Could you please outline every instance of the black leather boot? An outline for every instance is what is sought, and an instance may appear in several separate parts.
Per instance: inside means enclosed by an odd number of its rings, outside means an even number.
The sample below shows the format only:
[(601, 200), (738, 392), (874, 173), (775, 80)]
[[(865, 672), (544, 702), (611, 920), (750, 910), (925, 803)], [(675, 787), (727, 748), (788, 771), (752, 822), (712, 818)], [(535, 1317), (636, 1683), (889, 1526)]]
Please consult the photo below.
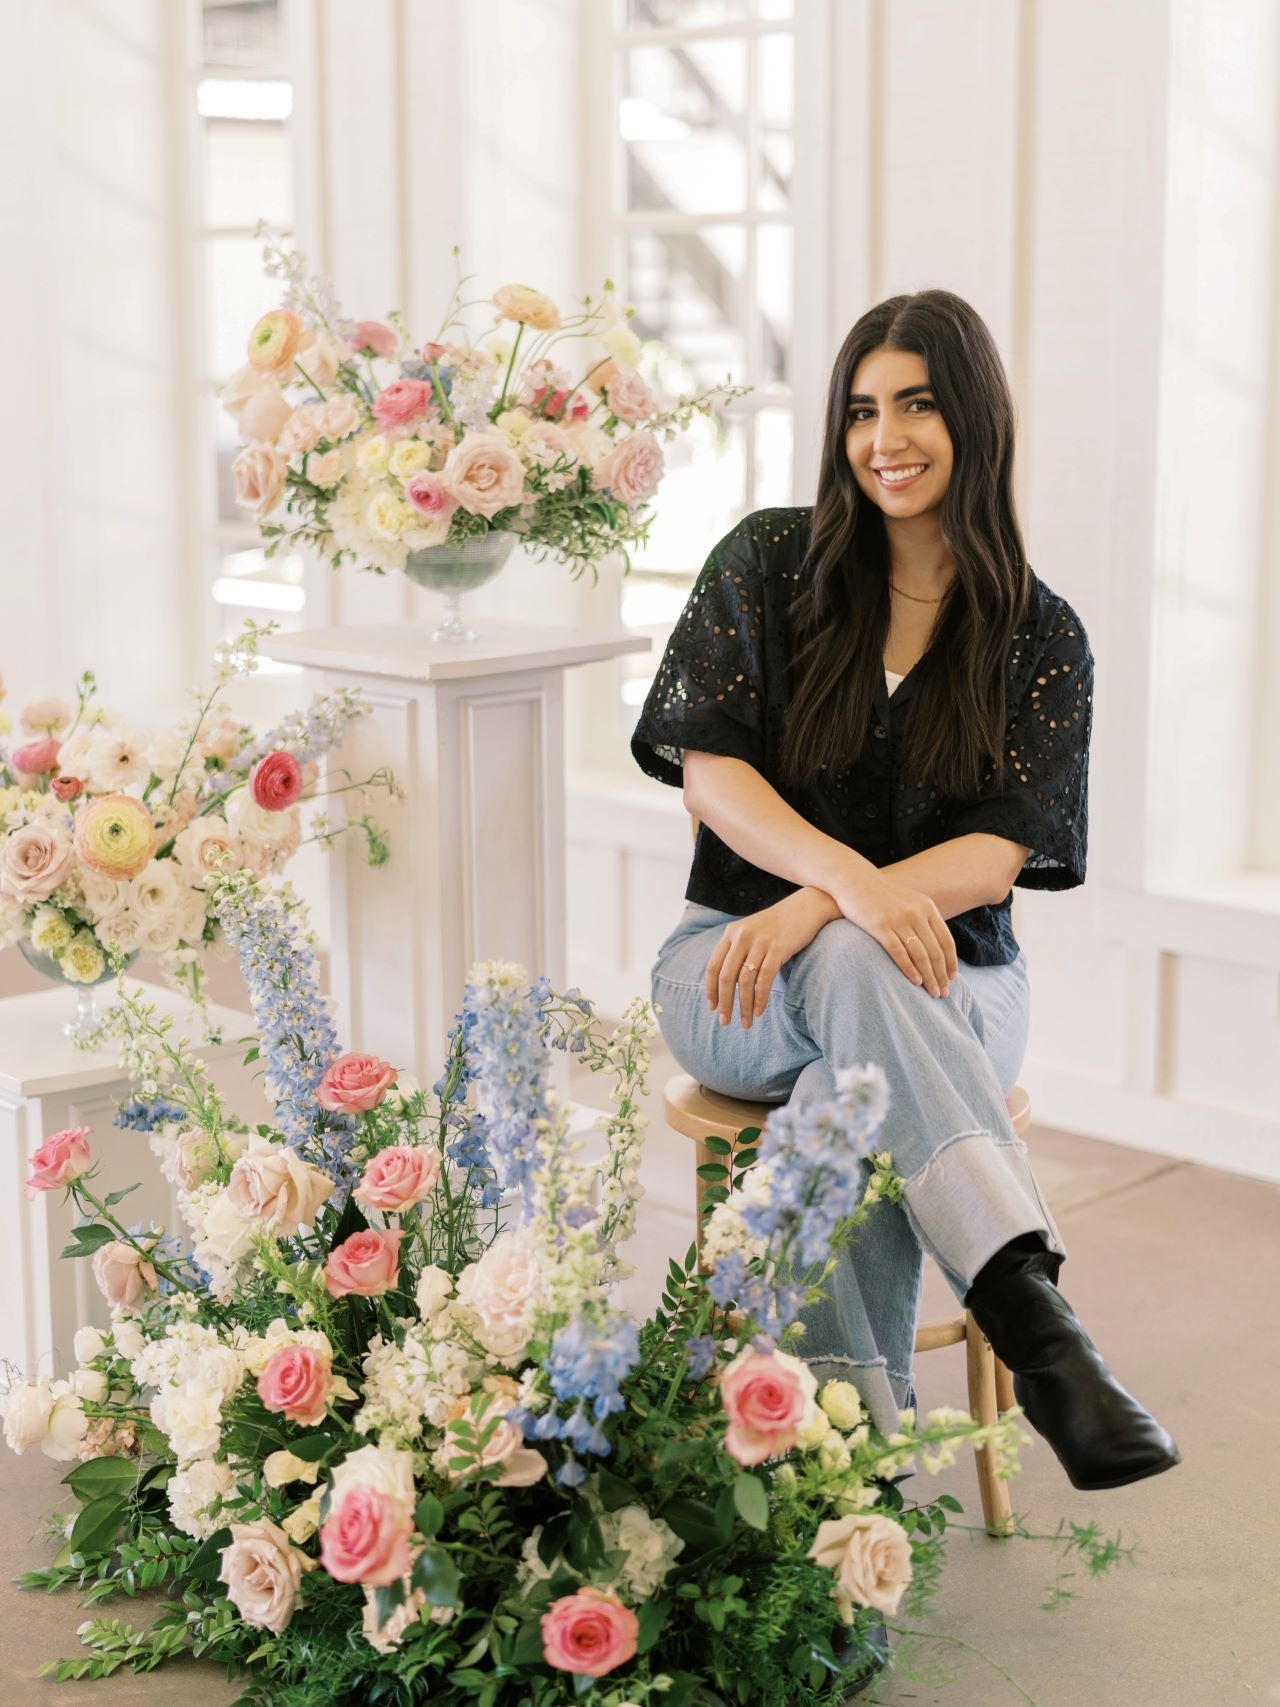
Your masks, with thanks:
[(1115, 1488), (1167, 1470), (1180, 1462), (1180, 1453), (1168, 1432), (1117, 1382), (1055, 1284), (1063, 1257), (1048, 1250), (1038, 1234), (1025, 1234), (1001, 1248), (978, 1273), (964, 1301), (996, 1353), (1013, 1374), (1014, 1395), (1030, 1423), (1050, 1444), (1074, 1487), (1085, 1490)]

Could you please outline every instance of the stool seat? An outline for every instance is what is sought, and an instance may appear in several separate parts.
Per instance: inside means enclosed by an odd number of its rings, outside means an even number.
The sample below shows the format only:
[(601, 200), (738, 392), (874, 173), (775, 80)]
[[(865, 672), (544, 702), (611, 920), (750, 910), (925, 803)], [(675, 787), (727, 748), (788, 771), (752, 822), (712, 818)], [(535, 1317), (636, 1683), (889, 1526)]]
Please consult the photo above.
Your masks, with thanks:
[[(708, 1136), (726, 1141), (737, 1150), (742, 1132), (762, 1128), (773, 1109), (783, 1104), (740, 1100), (706, 1088), (685, 1072), (670, 1076), (663, 1088), (664, 1115), (669, 1126), (695, 1143), (695, 1169), (707, 1163), (724, 1160), (704, 1144)], [(1011, 1374), (996, 1356), (969, 1311), (918, 1327), (914, 1347), (919, 1354), (962, 1342), (966, 1347), (970, 1411), (980, 1423), (991, 1423), (1014, 1404)], [(1007, 1483), (996, 1476), (994, 1457), (989, 1446), (974, 1448), (986, 1529), (995, 1537), (1012, 1533), (1013, 1519)], [(1026, 1135), (1031, 1123), (1030, 1096), (1024, 1087), (1015, 1086), (1005, 1099), (1010, 1121), (1019, 1137)], [(708, 1182), (695, 1171), (696, 1243), (701, 1263), (702, 1231)]]

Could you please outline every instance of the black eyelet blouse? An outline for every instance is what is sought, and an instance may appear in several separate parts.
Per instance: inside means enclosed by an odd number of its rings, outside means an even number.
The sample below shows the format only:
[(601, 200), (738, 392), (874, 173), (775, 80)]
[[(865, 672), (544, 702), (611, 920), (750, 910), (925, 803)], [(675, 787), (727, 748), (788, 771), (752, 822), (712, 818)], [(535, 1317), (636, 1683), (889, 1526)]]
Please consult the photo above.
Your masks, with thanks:
[[(788, 612), (807, 544), (812, 507), (762, 509), (746, 517), (714, 546), (671, 636), (631, 739), (632, 753), (643, 771), (663, 782), (682, 787), (685, 748), (739, 758), (751, 764), (800, 815), (881, 867), (966, 833), (983, 832), (1002, 836), (1032, 849), (1016, 881), (1026, 888), (1064, 889), (1085, 881), (1088, 752), (1092, 713), (1093, 658), (1083, 625), (1071, 607), (1033, 574), (1028, 608), (1013, 638), (1008, 660), (1006, 785), (961, 801), (913, 785), (901, 762), (914, 670), (890, 696), (880, 675), (870, 737), (848, 770), (795, 789), (780, 780), (789, 680)], [(698, 831), (686, 899), (740, 916), (771, 905), (799, 887), (744, 860), (703, 824)], [(1011, 894), (997, 904), (976, 907), (948, 920), (960, 959), (976, 965), (1009, 964), (1019, 953), (1010, 918)]]

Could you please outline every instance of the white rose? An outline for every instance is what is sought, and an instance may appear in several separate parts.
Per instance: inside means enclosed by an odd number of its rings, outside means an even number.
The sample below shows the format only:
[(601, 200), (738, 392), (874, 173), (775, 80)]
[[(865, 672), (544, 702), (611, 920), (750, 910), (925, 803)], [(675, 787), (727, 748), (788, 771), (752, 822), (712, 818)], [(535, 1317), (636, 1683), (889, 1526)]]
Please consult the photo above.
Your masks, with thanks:
[(239, 1262), (253, 1247), (258, 1230), (256, 1224), (245, 1220), (231, 1199), (227, 1189), (214, 1194), (201, 1206), (202, 1236), (200, 1242), (223, 1265), (229, 1267)]
[(453, 1278), (443, 1269), (433, 1264), (423, 1269), (416, 1289), (415, 1300), (422, 1319), (429, 1321), (437, 1314), (453, 1291)]
[(48, 1381), (41, 1381), (15, 1387), (8, 1394), (5, 1409), (4, 1433), (8, 1446), (19, 1455), (29, 1447), (41, 1444), (48, 1435), (50, 1420), (54, 1406), (54, 1400)]
[(111, 1336), (116, 1350), (122, 1358), (131, 1361), (142, 1354), (145, 1349), (147, 1342), (136, 1322), (123, 1317), (113, 1322)]
[(102, 1332), (93, 1326), (84, 1326), (76, 1331), (73, 1341), (73, 1350), (78, 1363), (87, 1364), (102, 1356), (106, 1352), (107, 1341)]
[(100, 1404), (105, 1401), (108, 1390), (108, 1378), (103, 1371), (81, 1368), (71, 1376), (71, 1388), (78, 1397), (91, 1403)]
[(41, 1450), (48, 1457), (60, 1462), (68, 1462), (78, 1458), (80, 1445), (89, 1426), (80, 1397), (71, 1388), (69, 1382), (57, 1381), (51, 1388), (54, 1400), (49, 1419), (47, 1436), (41, 1443)]
[(320, 1473), (318, 1464), (299, 1458), (289, 1450), (279, 1450), (268, 1455), (263, 1464), (263, 1476), (268, 1486), (278, 1488), (297, 1481), (313, 1484), (317, 1481)]
[(230, 1464), (200, 1458), (177, 1471), (170, 1479), (167, 1490), (170, 1513), (177, 1528), (199, 1540), (205, 1539), (223, 1525), (221, 1517), (210, 1513), (210, 1507), (231, 1494), (235, 1487), (235, 1476)]

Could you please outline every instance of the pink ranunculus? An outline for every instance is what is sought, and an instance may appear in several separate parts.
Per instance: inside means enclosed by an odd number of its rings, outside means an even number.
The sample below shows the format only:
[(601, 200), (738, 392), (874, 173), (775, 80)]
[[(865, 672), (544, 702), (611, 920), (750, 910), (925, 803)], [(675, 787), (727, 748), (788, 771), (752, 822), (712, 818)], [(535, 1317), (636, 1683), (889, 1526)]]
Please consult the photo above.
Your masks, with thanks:
[(52, 735), (28, 742), (14, 749), (9, 757), (12, 769), (31, 775), (42, 775), (55, 769), (61, 744)]
[(254, 766), (249, 779), (249, 788), (255, 802), (267, 811), (282, 811), (293, 805), (301, 795), (303, 784), (301, 764), (291, 752), (276, 751), (269, 754)]
[(637, 423), (650, 419), (657, 411), (657, 401), (650, 387), (638, 373), (622, 371), (616, 374), (607, 382), (606, 395), (609, 408), (618, 419), (631, 423)]
[(354, 1194), (356, 1201), (369, 1209), (399, 1212), (430, 1197), (435, 1188), (440, 1173), (440, 1152), (429, 1145), (397, 1145), (381, 1151), (365, 1165), (360, 1184)]
[(423, 515), (433, 519), (443, 519), (451, 516), (458, 506), (457, 500), (449, 490), (439, 474), (424, 471), (415, 475), (405, 486), (405, 497), (412, 506)]
[(792, 1359), (785, 1360), (772, 1353), (749, 1352), (736, 1359), (725, 1371), (720, 1384), (721, 1402), (731, 1421), (725, 1435), (725, 1450), (741, 1465), (753, 1465), (791, 1450), (809, 1408), (809, 1395)]
[(593, 485), (598, 489), (607, 489), (613, 497), (631, 508), (645, 501), (655, 493), (662, 478), (664, 463), (661, 445), (655, 435), (645, 428), (631, 433), (613, 446), (597, 464), (593, 474)]
[(397, 1070), (376, 1056), (357, 1052), (348, 1052), (337, 1059), (326, 1069), (316, 1089), (316, 1101), (331, 1112), (345, 1113), (365, 1112), (379, 1105), (397, 1078)]
[(355, 1485), (336, 1501), (320, 1531), (320, 1561), (330, 1576), (340, 1582), (384, 1587), (409, 1572), (413, 1563), (409, 1545), (413, 1521), (397, 1500), (368, 1486)]
[(50, 785), (51, 791), (57, 799), (65, 803), (75, 800), (83, 790), (84, 786), (82, 779), (74, 776), (58, 776), (51, 779)]
[(27, 1197), (33, 1201), (40, 1193), (67, 1185), (85, 1171), (90, 1163), (90, 1150), (87, 1140), (91, 1127), (76, 1127), (57, 1132), (45, 1140), (30, 1157), (32, 1172), (25, 1184)]
[(270, 444), (275, 444), (295, 408), (284, 396), (278, 387), (269, 385), (262, 388), (246, 403), (240, 414), (238, 423), (240, 434), (245, 440)]
[(269, 1359), (258, 1378), (257, 1389), (263, 1404), (270, 1411), (282, 1413), (287, 1420), (301, 1426), (314, 1427), (324, 1420), (328, 1398), (333, 1386), (330, 1357), (308, 1345), (289, 1345), (274, 1353)]
[(235, 502), (242, 508), (254, 510), (261, 520), (277, 507), (284, 493), (288, 463), (270, 444), (251, 443), (244, 446), (232, 462), (232, 472), (235, 482)]
[(448, 346), (442, 342), (428, 341), (421, 346), (420, 353), (422, 359), (429, 363), (439, 363), (447, 354)]
[(334, 1298), (349, 1295), (372, 1296), (384, 1293), (396, 1284), (399, 1270), (400, 1244), (404, 1236), (403, 1230), (368, 1229), (354, 1234), (331, 1252), (327, 1260), (325, 1279), (327, 1292)]
[(374, 320), (361, 320), (354, 324), (347, 340), (350, 347), (358, 353), (389, 359), (395, 355), (398, 340), (395, 331), (384, 323)]
[(637, 1616), (612, 1592), (584, 1585), (575, 1594), (558, 1598), (541, 1618), (544, 1661), (554, 1668), (598, 1678), (628, 1662), (636, 1654), (639, 1629)]
[(114, 1307), (132, 1308), (148, 1290), (155, 1290), (158, 1284), (155, 1268), (136, 1248), (121, 1241), (115, 1241), (97, 1249), (90, 1261), (94, 1277), (108, 1303)]
[(433, 402), (433, 387), (427, 382), (414, 379), (401, 379), (384, 388), (373, 401), (372, 413), (379, 426), (385, 430), (406, 424), (427, 413)]

